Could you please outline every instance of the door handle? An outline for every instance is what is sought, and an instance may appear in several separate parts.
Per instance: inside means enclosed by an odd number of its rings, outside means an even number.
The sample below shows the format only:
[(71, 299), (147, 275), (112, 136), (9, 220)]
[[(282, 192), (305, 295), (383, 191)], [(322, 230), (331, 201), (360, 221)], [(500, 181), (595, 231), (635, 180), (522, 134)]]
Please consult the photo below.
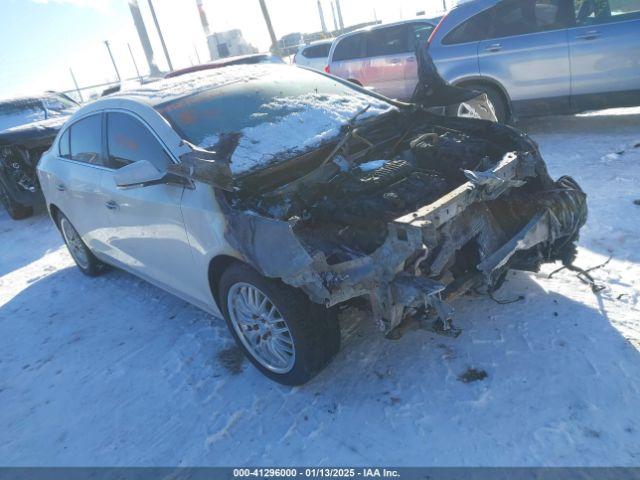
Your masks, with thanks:
[(407, 60), (408, 62), (412, 63), (416, 61), (416, 57), (412, 56), (410, 57), (408, 57)]
[(492, 52), (497, 52), (501, 50), (502, 48), (501, 44), (499, 43), (495, 43), (490, 45), (485, 49), (485, 51)]
[(56, 189), (59, 191), (63, 192), (66, 191), (66, 186), (64, 184), (60, 183), (56, 185)]
[(105, 205), (107, 209), (114, 210), (118, 209), (118, 205), (115, 201), (112, 200), (107, 202), (106, 201)]
[(576, 39), (583, 40), (591, 40), (600, 37), (600, 32), (599, 32), (595, 30), (591, 30), (593, 31), (589, 31), (584, 34), (580, 35), (577, 36)]
[(393, 64), (397, 64), (401, 63), (401, 59), (395, 58), (394, 59), (390, 59), (389, 62), (389, 63)]

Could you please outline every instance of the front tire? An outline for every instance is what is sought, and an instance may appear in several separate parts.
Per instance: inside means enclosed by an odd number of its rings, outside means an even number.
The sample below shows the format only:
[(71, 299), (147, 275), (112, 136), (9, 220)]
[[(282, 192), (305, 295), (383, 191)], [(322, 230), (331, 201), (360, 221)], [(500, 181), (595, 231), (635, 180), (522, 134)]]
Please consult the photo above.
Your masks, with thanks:
[(222, 312), (233, 337), (249, 359), (264, 375), (277, 382), (286, 385), (300, 385), (306, 383), (324, 368), (340, 348), (340, 331), (335, 310), (311, 302), (301, 290), (290, 287), (277, 280), (266, 278), (247, 265), (235, 263), (224, 272), (220, 280), (219, 297)]
[(60, 213), (57, 216), (57, 222), (62, 235), (70, 254), (78, 267), (85, 275), (93, 277), (98, 276), (104, 272), (106, 268), (105, 264), (96, 258), (84, 242), (67, 217)]

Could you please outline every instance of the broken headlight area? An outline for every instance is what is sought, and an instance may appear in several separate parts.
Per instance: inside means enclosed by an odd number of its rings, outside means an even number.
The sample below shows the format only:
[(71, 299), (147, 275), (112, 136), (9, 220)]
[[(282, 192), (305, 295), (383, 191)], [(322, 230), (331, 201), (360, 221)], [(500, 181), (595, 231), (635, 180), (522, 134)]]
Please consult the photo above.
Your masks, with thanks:
[(35, 172), (35, 164), (44, 150), (32, 151), (16, 146), (5, 146), (0, 148), (0, 170), (4, 177), (6, 182), (10, 185), (15, 195), (21, 197), (22, 201), (31, 199), (29, 195), (38, 191), (39, 187)]
[(312, 301), (331, 307), (361, 296), (369, 300), (375, 318), (383, 332), (390, 333), (409, 315), (432, 314), (446, 328), (453, 311), (443, 302), (483, 284), (490, 292), (500, 286), (509, 268), (536, 271), (543, 262), (572, 262), (579, 230), (586, 220), (586, 197), (575, 182), (567, 177), (552, 181), (534, 143), (513, 129), (491, 123), (438, 117), (419, 111), (357, 128), (338, 141), (263, 172), (240, 180), (236, 189), (222, 198), (228, 221), (227, 238), (243, 257), (266, 276), (282, 279), (286, 283), (303, 289)]

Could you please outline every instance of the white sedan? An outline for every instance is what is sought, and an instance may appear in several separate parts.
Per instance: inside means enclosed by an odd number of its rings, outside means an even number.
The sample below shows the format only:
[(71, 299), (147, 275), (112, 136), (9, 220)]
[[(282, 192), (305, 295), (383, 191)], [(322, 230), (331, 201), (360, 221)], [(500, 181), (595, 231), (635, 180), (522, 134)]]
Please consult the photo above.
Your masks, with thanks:
[(328, 363), (341, 346), (336, 307), (358, 299), (368, 299), (374, 322), (391, 338), (402, 332), (404, 322), (422, 312), (440, 325), (440, 331), (453, 332), (446, 298), (485, 283), (491, 290), (499, 286), (508, 268), (536, 269), (540, 262), (571, 258), (578, 232), (586, 217), (585, 196), (571, 179), (551, 180), (533, 143), (517, 131), (484, 121), (438, 117), (415, 106), (395, 103), (338, 78), (285, 65), (245, 65), (194, 73), (133, 89), (86, 105), (69, 119), (39, 163), (38, 174), (48, 209), (80, 270), (91, 277), (104, 272), (108, 264), (125, 269), (226, 320), (233, 336), (255, 366), (275, 381), (292, 385), (305, 383)]

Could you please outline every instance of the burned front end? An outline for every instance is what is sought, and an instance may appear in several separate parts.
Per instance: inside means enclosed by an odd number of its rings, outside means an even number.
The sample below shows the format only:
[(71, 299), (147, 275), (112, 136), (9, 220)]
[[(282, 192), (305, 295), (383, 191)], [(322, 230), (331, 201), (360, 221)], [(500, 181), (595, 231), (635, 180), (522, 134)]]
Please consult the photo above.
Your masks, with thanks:
[(572, 262), (579, 230), (587, 218), (586, 196), (572, 178), (551, 179), (534, 142), (514, 129), (490, 122), (437, 116), (413, 106), (366, 120), (356, 127), (346, 129), (343, 136), (307, 153), (237, 179), (234, 188), (219, 195), (228, 223), (226, 237), (246, 261), (265, 275), (302, 289), (312, 301), (331, 307), (360, 297), (368, 300), (380, 329), (388, 335), (408, 317), (431, 315), (446, 329), (452, 314), (446, 301), (473, 288), (484, 288), (491, 292), (500, 286), (508, 269), (535, 271), (545, 262)]
[(57, 117), (52, 119), (32, 123), (13, 128), (0, 132), (0, 199), (9, 213), (14, 218), (22, 218), (28, 215), (34, 205), (43, 202), (43, 198), (38, 181), (36, 171), (37, 164), (42, 154), (49, 149), (57, 134), (67, 117)]

